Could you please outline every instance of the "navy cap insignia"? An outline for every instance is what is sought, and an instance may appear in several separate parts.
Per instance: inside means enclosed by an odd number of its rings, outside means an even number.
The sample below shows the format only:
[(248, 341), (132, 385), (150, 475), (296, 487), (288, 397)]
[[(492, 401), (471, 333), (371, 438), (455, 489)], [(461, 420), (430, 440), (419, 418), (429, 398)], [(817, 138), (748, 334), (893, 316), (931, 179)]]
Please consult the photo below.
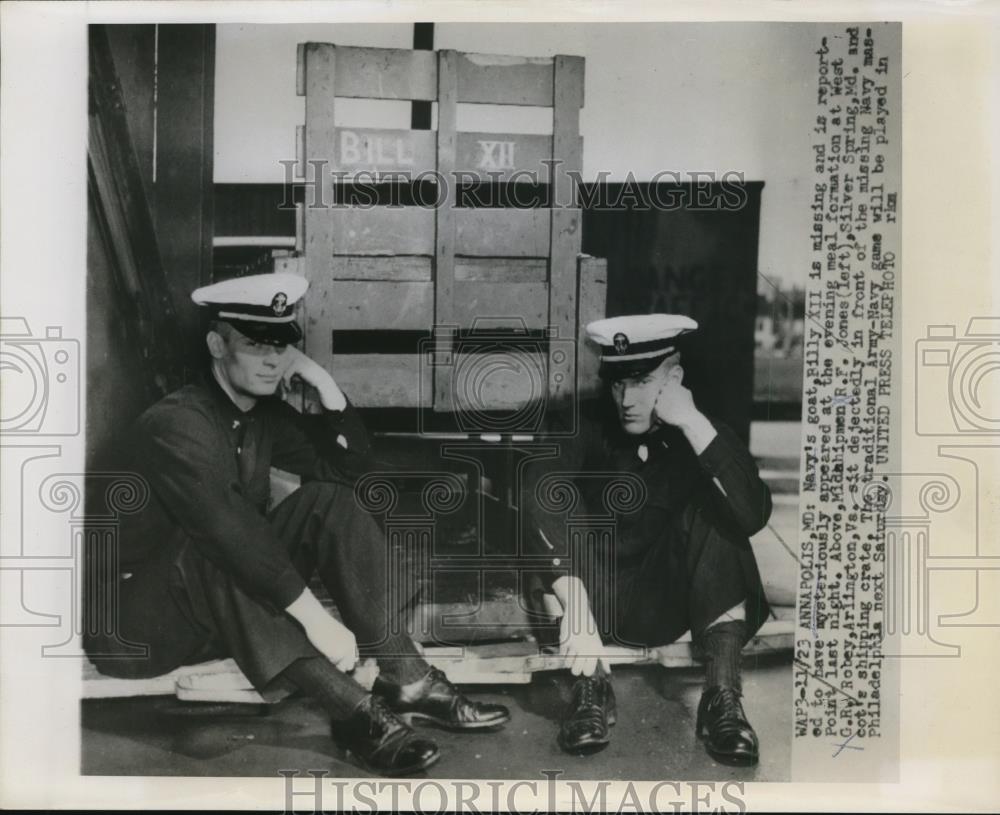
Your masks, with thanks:
[(287, 309), (287, 295), (283, 292), (278, 292), (272, 300), (271, 307), (275, 315), (281, 317)]
[(619, 354), (624, 354), (628, 349), (630, 344), (627, 336), (624, 333), (620, 332), (614, 335), (613, 340), (615, 351)]

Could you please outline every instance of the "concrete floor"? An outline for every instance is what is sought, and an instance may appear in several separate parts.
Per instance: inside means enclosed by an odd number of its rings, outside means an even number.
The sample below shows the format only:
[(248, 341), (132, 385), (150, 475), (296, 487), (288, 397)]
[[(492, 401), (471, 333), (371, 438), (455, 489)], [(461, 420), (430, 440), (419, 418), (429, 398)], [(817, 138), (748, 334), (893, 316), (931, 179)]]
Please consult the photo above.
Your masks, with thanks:
[[(744, 669), (745, 708), (760, 737), (762, 757), (756, 769), (729, 768), (711, 761), (694, 735), (694, 717), (702, 686), (700, 669), (668, 670), (655, 666), (617, 668), (614, 677), (619, 713), (611, 745), (601, 753), (586, 757), (567, 756), (555, 744), (559, 717), (568, 700), (569, 678), (565, 673), (536, 674), (532, 684), (465, 688), (473, 698), (502, 702), (512, 708), (512, 721), (500, 732), (463, 735), (428, 729), (441, 748), (443, 758), (423, 776), (430, 778), (541, 778), (541, 770), (562, 770), (564, 779), (788, 780), (790, 775), (791, 703), (790, 654), (753, 659)], [(326, 770), (331, 777), (359, 777), (369, 775), (341, 758), (330, 740), (325, 714), (307, 699), (292, 699), (258, 713), (256, 708), (215, 716), (168, 696), (82, 702), (82, 773), (92, 775), (273, 776), (281, 769)]]

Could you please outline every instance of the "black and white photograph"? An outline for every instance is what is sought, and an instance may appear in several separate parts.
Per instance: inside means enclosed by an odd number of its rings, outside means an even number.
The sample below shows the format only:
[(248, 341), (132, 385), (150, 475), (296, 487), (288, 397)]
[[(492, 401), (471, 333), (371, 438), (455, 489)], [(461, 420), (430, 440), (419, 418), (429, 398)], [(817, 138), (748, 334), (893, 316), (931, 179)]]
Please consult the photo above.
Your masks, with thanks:
[(815, 47), (846, 27), (756, 25), (417, 25), (95, 25), (90, 28), (88, 391), (88, 435), (93, 501), (131, 472), (134, 498), (87, 586), (116, 619), (87, 626), (88, 692), (81, 708), (84, 773), (272, 776), (280, 770), (323, 768), (335, 775), (528, 778), (558, 766), (569, 779), (790, 779), (792, 646), (796, 596), (806, 253), (786, 233), (810, 231), (796, 192), (811, 161)]
[[(790, 19), (643, 19), (582, 4), (562, 17), (476, 16), (388, 4), (379, 12), (356, 5), (279, 14), (213, 2), (179, 13), (152, 2), (125, 14), (105, 4), (67, 24), (78, 71), (38, 70), (39, 88), (59, 77), (75, 91), (52, 117), (78, 128), (68, 162), (58, 210), (35, 188), (21, 202), (55, 228), (62, 214), (80, 223), (71, 240), (36, 239), (38, 257), (66, 261), (65, 287), (40, 270), (32, 301), (6, 299), (2, 326), (4, 502), (0, 636), (7, 654), (25, 653), (61, 678), (38, 730), (62, 733), (53, 761), (71, 767), (69, 797), (106, 802), (120, 789), (142, 806), (491, 811), (746, 811), (756, 790), (779, 797), (810, 783), (899, 785), (919, 727), (903, 715), (915, 666), (943, 673), (978, 652), (956, 642), (995, 629), (986, 446), (997, 319), (979, 311), (907, 312), (903, 294), (929, 293), (903, 232), (927, 219), (904, 183), (906, 77), (920, 66), (904, 59), (911, 24), (892, 10)], [(906, 458), (912, 434), (943, 439), (933, 473)], [(6, 152), (4, 184), (29, 188), (33, 167)], [(970, 538), (937, 519), (955, 507), (978, 520)]]

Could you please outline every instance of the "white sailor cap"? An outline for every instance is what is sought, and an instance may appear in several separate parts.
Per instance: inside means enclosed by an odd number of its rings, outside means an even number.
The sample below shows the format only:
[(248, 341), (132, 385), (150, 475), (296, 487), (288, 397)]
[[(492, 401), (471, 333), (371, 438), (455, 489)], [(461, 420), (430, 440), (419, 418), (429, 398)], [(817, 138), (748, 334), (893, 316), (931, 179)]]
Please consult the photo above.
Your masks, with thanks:
[(190, 296), (197, 305), (208, 307), (213, 318), (229, 323), (242, 333), (255, 341), (279, 345), (296, 343), (303, 335), (295, 319), (294, 307), (309, 286), (305, 277), (288, 273), (266, 273), (230, 279), (196, 289)]
[(673, 314), (648, 314), (613, 317), (596, 321), (585, 326), (589, 338), (601, 347), (601, 364), (599, 374), (602, 378), (619, 379), (644, 375), (655, 368), (665, 358), (677, 351), (682, 338), (698, 328), (698, 322), (686, 316)]

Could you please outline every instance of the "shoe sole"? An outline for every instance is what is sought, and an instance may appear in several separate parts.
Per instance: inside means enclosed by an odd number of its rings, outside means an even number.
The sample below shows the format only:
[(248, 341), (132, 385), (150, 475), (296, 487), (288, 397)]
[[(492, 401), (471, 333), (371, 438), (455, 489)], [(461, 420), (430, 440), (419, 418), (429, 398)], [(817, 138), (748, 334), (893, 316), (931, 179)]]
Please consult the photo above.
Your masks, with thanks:
[(751, 754), (727, 754), (715, 752), (706, 748), (706, 753), (717, 762), (730, 766), (744, 767), (755, 766), (759, 761), (759, 755)]
[(397, 777), (415, 774), (427, 769), (433, 765), (439, 760), (441, 756), (440, 752), (428, 759), (418, 764), (396, 769), (390, 770), (373, 765), (366, 761), (360, 756), (350, 750), (345, 750), (344, 755), (354, 763), (371, 773), (382, 776), (389, 777)]
[(703, 742), (707, 754), (714, 760), (724, 765), (743, 767), (753, 766), (759, 763), (759, 753), (724, 753), (712, 750), (707, 744), (708, 732), (707, 728), (698, 728), (696, 735), (698, 739)]
[[(583, 744), (570, 747), (557, 740), (560, 748), (565, 752), (572, 755), (589, 755), (599, 752), (604, 749), (609, 745), (611, 740), (609, 735), (606, 739), (591, 741)], [(608, 712), (607, 721), (609, 727), (615, 726), (617, 722), (617, 715), (616, 710)]]
[(404, 713), (396, 715), (402, 720), (412, 727), (416, 724), (424, 725), (428, 724), (452, 732), (462, 732), (495, 729), (510, 721), (509, 715), (495, 721), (464, 723), (466, 724), (457, 724), (421, 713)]
[(609, 746), (610, 742), (610, 738), (599, 741), (594, 741), (572, 746), (567, 746), (560, 742), (559, 747), (567, 754), (580, 756), (596, 754)]

